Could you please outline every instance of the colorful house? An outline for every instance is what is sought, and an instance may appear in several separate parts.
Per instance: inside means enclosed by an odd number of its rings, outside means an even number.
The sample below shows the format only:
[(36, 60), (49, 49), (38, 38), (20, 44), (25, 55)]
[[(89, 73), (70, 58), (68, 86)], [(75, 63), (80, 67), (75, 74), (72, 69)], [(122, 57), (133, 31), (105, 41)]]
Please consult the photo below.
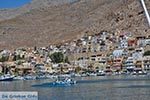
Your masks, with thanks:
[(121, 50), (114, 50), (113, 55), (114, 58), (122, 56), (124, 53), (124, 49), (119, 49)]
[(126, 61), (125, 60), (124, 69), (125, 69), (130, 72), (133, 72), (135, 68), (134, 61), (133, 57), (128, 57)]
[(144, 56), (143, 59), (144, 71), (145, 71), (149, 72), (150, 70), (150, 56)]
[(115, 71), (119, 70), (119, 72), (122, 68), (122, 64), (123, 58), (122, 57), (118, 57), (114, 59), (113, 63), (112, 67), (113, 65), (113, 70)]
[(128, 47), (136, 47), (137, 45), (137, 41), (139, 40), (132, 38), (128, 38), (127, 43), (128, 43)]
[(143, 60), (135, 60), (135, 66), (134, 70), (137, 74), (139, 71), (144, 71), (144, 69)]

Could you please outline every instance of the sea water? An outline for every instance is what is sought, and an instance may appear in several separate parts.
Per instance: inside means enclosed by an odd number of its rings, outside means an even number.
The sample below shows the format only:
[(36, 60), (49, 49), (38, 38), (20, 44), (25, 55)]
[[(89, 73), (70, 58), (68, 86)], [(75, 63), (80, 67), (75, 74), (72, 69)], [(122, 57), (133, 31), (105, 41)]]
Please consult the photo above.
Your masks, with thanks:
[(149, 100), (150, 90), (150, 77), (146, 76), (142, 77), (143, 76), (134, 76), (136, 77), (130, 76), (98, 76), (94, 77), (91, 77), (77, 78), (77, 84), (70, 86), (54, 86), (51, 79), (32, 80), (22, 81), (2, 82), (0, 82), (0, 91), (37, 91), (39, 100)]

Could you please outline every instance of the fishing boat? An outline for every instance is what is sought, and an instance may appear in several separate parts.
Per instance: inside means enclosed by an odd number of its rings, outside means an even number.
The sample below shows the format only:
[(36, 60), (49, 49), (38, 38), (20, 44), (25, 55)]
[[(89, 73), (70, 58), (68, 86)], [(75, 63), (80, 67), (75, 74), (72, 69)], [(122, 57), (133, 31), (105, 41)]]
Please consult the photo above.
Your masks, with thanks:
[(14, 77), (14, 75), (7, 74), (5, 75), (1, 74), (0, 77), (0, 81), (12, 81)]
[(72, 79), (67, 77), (68, 78), (62, 79), (58, 78), (60, 79), (58, 79), (54, 82), (52, 83), (55, 85), (68, 86), (75, 84), (76, 84), (76, 81)]

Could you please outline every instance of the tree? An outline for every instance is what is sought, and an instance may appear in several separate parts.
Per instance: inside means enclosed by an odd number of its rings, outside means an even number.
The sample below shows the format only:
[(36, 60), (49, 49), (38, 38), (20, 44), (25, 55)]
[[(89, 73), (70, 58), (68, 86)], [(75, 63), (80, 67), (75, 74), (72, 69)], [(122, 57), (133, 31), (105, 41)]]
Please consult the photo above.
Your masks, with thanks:
[(15, 75), (19, 75), (19, 69), (16, 68), (14, 72)]
[(18, 61), (17, 65), (22, 65), (23, 62), (22, 61)]
[(64, 54), (63, 56), (62, 52), (56, 52), (52, 54), (51, 53), (50, 57), (53, 63), (60, 63), (64, 61)]
[(9, 57), (10, 56), (4, 55), (0, 58), (0, 62), (3, 62), (8, 61)]
[(68, 57), (67, 55), (64, 62), (66, 63), (70, 63)]
[(88, 72), (93, 72), (94, 71), (94, 67), (90, 64), (87, 68), (88, 68)]
[(22, 59), (20, 55), (14, 55), (13, 60), (14, 61), (16, 61)]
[(150, 51), (149, 50), (145, 52), (144, 52), (143, 56), (150, 56)]
[(2, 72), (3, 74), (7, 74), (9, 71), (11, 69), (6, 66), (2, 66)]
[(80, 68), (79, 66), (75, 68), (75, 73), (79, 73), (81, 70), (81, 66)]

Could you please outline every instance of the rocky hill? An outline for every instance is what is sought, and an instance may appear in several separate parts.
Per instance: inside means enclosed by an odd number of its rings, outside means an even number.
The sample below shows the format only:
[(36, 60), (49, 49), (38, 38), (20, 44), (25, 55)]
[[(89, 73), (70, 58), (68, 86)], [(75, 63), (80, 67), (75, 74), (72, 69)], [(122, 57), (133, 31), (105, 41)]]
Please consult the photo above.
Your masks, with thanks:
[[(143, 10), (138, 0), (34, 0), (30, 3), (20, 8), (12, 9), (1, 9), (0, 12), (0, 49), (13, 49), (21, 47), (45, 46), (51, 44), (60, 43), (72, 40), (80, 37), (86, 33), (93, 33), (91, 34), (97, 33), (103, 30), (107, 30), (109, 31), (114, 30), (125, 31), (129, 31), (135, 34), (140, 34), (149, 33), (149, 30)], [(149, 0), (145, 0), (149, 9), (150, 8), (150, 4), (148, 4)]]

